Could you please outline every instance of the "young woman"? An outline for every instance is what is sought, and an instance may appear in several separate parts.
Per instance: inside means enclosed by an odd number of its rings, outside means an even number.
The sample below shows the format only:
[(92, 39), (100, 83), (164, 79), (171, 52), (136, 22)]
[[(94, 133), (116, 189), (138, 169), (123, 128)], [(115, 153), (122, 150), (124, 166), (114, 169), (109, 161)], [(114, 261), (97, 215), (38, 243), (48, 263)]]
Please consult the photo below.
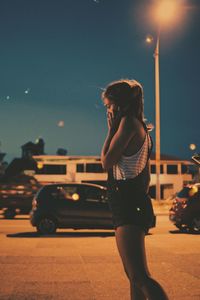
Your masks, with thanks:
[(156, 280), (152, 278), (147, 266), (144, 240), (146, 231), (148, 231), (153, 218), (153, 210), (150, 197), (148, 193), (150, 178), (149, 161), (152, 145), (152, 141), (150, 137), (146, 126), (143, 120), (143, 90), (141, 85), (135, 80), (121, 80), (116, 82), (111, 83), (102, 94), (102, 99), (107, 109), (108, 133), (101, 152), (101, 159), (103, 167), (108, 173), (108, 198), (109, 204), (112, 214), (113, 223), (118, 250), (122, 260), (125, 271), (130, 282), (130, 287), (131, 299), (138, 300), (148, 299), (149, 300), (164, 300), (169, 299), (161, 286)]

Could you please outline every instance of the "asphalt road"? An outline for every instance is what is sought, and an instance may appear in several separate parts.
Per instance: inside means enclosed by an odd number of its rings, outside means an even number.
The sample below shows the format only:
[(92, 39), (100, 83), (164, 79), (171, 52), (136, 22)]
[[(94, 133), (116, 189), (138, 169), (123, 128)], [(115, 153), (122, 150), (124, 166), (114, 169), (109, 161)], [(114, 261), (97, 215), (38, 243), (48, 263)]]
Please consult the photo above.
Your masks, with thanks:
[[(63, 299), (72, 300), (129, 300), (129, 283), (126, 277), (116, 248), (114, 231), (89, 230), (58, 230), (58, 233), (52, 236), (41, 237), (36, 234), (34, 229), (29, 223), (27, 216), (19, 216), (14, 220), (8, 220), (0, 219), (0, 300), (8, 299), (15, 300), (37, 300), (54, 299), (59, 300)], [(161, 283), (167, 292), (170, 300), (193, 300), (200, 299), (200, 235), (181, 233), (169, 222), (167, 216), (159, 215), (157, 219), (157, 227), (150, 230), (150, 234), (146, 238), (146, 244), (149, 267), (153, 276)]]

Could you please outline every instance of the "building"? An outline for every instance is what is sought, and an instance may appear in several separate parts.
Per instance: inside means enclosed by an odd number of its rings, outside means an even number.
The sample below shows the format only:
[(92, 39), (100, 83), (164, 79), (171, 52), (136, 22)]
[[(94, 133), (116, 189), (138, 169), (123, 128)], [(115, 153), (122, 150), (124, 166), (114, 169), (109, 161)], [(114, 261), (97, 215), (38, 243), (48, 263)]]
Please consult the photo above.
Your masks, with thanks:
[[(161, 155), (160, 172), (161, 197), (161, 199), (165, 199), (169, 197), (175, 193), (183, 187), (183, 185), (189, 183), (193, 181), (193, 174), (194, 164), (191, 162), (187, 160), (183, 160), (173, 156), (165, 155)], [(154, 197), (156, 193), (156, 170), (155, 153), (152, 153), (151, 160), (151, 193)]]
[[(68, 156), (46, 155), (36, 155), (32, 157), (37, 162), (37, 168), (30, 173), (42, 184), (45, 184), (59, 182), (91, 182), (106, 185), (107, 173), (102, 168), (101, 161), (99, 156)], [(166, 199), (177, 191), (181, 189), (184, 184), (192, 181), (192, 176), (190, 168), (194, 165), (192, 162), (174, 157), (163, 155), (161, 157), (160, 173), (161, 191), (161, 198)], [(153, 198), (155, 197), (156, 176), (155, 161), (155, 155), (152, 153), (151, 162), (151, 186), (150, 191)]]
[(22, 158), (28, 159), (32, 157), (32, 155), (44, 155), (44, 148), (45, 144), (43, 139), (41, 138), (40, 138), (35, 142), (37, 143), (30, 142), (30, 141), (25, 144), (21, 146), (22, 150)]
[(0, 152), (0, 176), (4, 174), (5, 170), (5, 169), (7, 166), (7, 162), (3, 161), (6, 154), (7, 153), (4, 153)]

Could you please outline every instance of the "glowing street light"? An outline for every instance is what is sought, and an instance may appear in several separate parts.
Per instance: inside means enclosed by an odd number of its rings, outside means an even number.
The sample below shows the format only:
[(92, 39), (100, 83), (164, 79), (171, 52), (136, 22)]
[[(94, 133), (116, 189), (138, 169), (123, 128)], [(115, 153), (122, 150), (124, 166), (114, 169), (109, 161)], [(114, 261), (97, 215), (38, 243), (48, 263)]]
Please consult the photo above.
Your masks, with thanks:
[(177, 0), (161, 0), (156, 7), (154, 12), (155, 14), (155, 18), (160, 25), (162, 24), (163, 25), (170, 23), (176, 19), (176, 17), (178, 10), (179, 6)]
[(189, 145), (190, 150), (192, 150), (192, 151), (196, 150), (196, 145), (192, 143), (192, 144)]

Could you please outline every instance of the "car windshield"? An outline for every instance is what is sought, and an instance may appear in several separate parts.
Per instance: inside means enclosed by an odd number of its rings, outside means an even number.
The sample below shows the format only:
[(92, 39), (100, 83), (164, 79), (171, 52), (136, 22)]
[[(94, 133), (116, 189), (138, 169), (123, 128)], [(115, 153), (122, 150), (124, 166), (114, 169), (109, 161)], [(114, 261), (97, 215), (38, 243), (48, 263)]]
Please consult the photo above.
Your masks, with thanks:
[(177, 193), (177, 197), (182, 198), (188, 198), (189, 196), (189, 192), (190, 188), (188, 187), (184, 187), (181, 191)]
[(44, 186), (37, 192), (36, 197), (38, 200), (42, 200), (49, 199), (50, 196), (53, 196), (53, 193), (56, 193), (56, 187), (54, 186), (47, 185), (45, 186)]

